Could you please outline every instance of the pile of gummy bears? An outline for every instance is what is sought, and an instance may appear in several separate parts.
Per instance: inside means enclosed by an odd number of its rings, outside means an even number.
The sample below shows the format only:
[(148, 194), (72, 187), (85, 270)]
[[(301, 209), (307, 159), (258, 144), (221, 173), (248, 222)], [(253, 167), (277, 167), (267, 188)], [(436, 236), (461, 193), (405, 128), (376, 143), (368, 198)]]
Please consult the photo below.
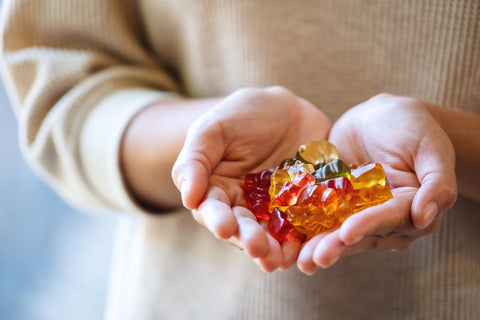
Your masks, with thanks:
[(277, 167), (264, 170), (258, 173), (249, 174), (245, 176), (244, 190), (249, 209), (254, 213), (258, 220), (268, 220), (268, 229), (270, 234), (281, 243), (294, 238), (303, 241), (323, 231), (338, 228), (351, 215), (369, 207), (381, 204), (393, 197), (386, 181), (384, 171), (380, 163), (367, 163), (359, 166), (349, 165), (338, 159), (338, 152), (335, 146), (327, 141), (313, 141), (300, 147), (295, 157), (290, 159), (286, 159)]

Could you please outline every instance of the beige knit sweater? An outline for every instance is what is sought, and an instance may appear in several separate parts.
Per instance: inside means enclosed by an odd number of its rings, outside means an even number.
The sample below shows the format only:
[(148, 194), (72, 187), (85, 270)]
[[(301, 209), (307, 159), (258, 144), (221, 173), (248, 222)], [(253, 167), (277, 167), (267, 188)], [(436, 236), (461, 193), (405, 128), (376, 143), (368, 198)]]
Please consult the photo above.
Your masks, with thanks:
[[(420, 98), (440, 105), (480, 112), (480, 1), (476, 0), (316, 0), (241, 0), (5, 0), (1, 19), (3, 76), (19, 123), (20, 143), (25, 157), (38, 174), (69, 202), (87, 210), (98, 211), (139, 212), (123, 183), (118, 163), (118, 146), (126, 125), (135, 113), (152, 102), (172, 93), (192, 97), (224, 96), (243, 86), (282, 85), (314, 103), (334, 120), (350, 107), (382, 91)], [(480, 319), (480, 204), (461, 198), (445, 217), (439, 234), (417, 240), (405, 253), (381, 253), (349, 257), (312, 277), (304, 276), (294, 268), (265, 275), (241, 252), (217, 240), (201, 227), (183, 210), (164, 216), (129, 215), (119, 230), (107, 316), (114, 319)]]

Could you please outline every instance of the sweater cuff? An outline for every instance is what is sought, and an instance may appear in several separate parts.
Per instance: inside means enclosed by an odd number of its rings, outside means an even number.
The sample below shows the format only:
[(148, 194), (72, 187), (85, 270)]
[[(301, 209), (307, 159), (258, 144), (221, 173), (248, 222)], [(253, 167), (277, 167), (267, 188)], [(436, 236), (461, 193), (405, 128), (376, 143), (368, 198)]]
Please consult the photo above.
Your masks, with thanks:
[(106, 209), (112, 209), (116, 211), (144, 211), (141, 207), (129, 193), (124, 181), (120, 164), (120, 145), (125, 130), (130, 121), (142, 108), (146, 107), (159, 100), (171, 97), (173, 94), (164, 92), (141, 89), (123, 89), (107, 96), (96, 105), (85, 120), (80, 139), (80, 158), (87, 183), (99, 200)]

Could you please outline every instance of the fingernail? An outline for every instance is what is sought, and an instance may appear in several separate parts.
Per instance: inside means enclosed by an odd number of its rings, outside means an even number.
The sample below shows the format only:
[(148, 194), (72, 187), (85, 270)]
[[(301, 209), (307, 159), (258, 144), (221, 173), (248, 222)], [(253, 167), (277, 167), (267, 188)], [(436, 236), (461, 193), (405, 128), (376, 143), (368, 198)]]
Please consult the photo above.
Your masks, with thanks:
[(433, 221), (438, 214), (439, 209), (437, 204), (433, 202), (427, 206), (427, 207), (425, 211), (425, 223), (424, 228), (428, 227)]

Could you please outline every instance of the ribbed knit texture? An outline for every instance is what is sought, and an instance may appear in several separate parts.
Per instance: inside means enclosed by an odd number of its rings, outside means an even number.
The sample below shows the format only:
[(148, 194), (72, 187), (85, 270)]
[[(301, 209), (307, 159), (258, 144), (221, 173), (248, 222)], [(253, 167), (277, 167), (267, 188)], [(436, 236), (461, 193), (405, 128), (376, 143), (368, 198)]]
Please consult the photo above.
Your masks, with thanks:
[[(126, 191), (101, 195), (94, 190), (97, 180), (116, 190), (121, 177), (117, 156), (97, 147), (97, 154), (81, 150), (80, 145), (117, 145), (122, 131), (117, 124), (126, 123), (126, 115), (144, 106), (104, 106), (104, 101), (113, 101), (127, 89), (131, 92), (177, 92), (189, 97), (224, 96), (243, 86), (282, 85), (317, 105), (334, 120), (350, 107), (382, 91), (419, 98), (442, 106), (480, 112), (480, 1), (476, 0), (355, 0), (290, 1), (222, 0), (104, 0), (52, 0), (36, 1), (4, 1), (2, 16), (2, 57), (5, 82), (18, 118), (22, 149), (35, 170), (70, 202), (89, 208), (128, 211), (135, 207)], [(310, 278), (293, 269), (265, 275), (240, 251), (216, 239), (194, 221), (185, 210), (160, 217), (139, 215), (123, 224), (118, 237), (108, 310), (109, 319), (455, 319), (480, 319), (480, 204), (461, 198), (445, 216), (439, 234), (417, 240), (405, 253), (379, 253), (349, 257)], [(95, 123), (118, 133), (95, 138)], [(105, 172), (91, 168), (102, 159), (113, 169)]]

